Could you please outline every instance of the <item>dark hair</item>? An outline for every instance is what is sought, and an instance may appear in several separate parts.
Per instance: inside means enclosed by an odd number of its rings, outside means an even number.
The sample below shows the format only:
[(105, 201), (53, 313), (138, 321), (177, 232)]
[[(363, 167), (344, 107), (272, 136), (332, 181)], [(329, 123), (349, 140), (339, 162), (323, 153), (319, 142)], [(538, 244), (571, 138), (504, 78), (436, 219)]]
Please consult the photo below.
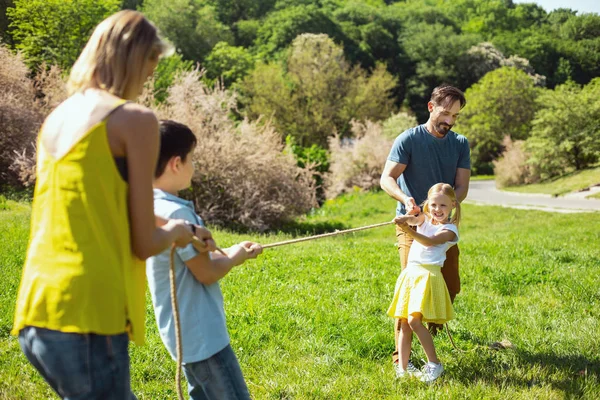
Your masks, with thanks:
[(466, 100), (463, 92), (457, 88), (449, 85), (442, 85), (435, 88), (432, 93), (430, 101), (436, 105), (445, 107), (452, 105), (456, 100), (460, 101), (460, 108), (462, 109), (466, 104)]
[(193, 150), (197, 143), (197, 138), (188, 126), (171, 120), (160, 120), (160, 151), (155, 173), (156, 178), (160, 177), (164, 172), (166, 166), (171, 158), (179, 156), (184, 163), (188, 154)]

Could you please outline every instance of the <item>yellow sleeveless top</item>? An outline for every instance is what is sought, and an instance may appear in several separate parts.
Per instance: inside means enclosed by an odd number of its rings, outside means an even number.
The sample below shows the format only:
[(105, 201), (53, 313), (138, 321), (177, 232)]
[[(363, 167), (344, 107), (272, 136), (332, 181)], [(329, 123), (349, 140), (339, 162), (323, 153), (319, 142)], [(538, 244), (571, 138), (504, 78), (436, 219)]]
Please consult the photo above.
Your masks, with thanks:
[[(45, 151), (38, 136), (36, 173), (37, 177), (32, 208), (30, 240), (18, 295), (12, 334), (16, 334), (27, 325), (66, 332), (108, 335), (120, 334), (127, 331), (134, 342), (142, 344), (144, 340), (145, 308), (145, 264), (134, 256), (131, 249), (127, 199), (128, 185), (120, 176), (108, 143), (106, 124), (107, 117), (93, 126), (65, 155), (57, 159)], [(114, 105), (113, 110), (124, 104), (123, 100)]]

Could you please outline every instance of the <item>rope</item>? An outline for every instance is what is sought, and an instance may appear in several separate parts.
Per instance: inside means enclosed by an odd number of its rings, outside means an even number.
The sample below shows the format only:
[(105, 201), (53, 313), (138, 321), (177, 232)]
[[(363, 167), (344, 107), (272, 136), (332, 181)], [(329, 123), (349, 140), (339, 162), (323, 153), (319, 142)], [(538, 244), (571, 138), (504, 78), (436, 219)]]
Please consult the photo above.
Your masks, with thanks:
[(316, 235), (302, 238), (284, 241), (268, 244), (262, 245), (263, 249), (292, 244), (332, 236), (369, 229), (392, 224), (395, 222), (390, 221), (388, 222), (380, 223), (357, 228), (348, 229), (339, 231), (339, 230), (329, 233)]
[[(175, 264), (174, 260), (176, 247), (173, 243), (170, 253), (170, 260), (169, 277), (170, 283), (171, 303), (173, 312), (175, 327), (176, 351), (177, 364), (176, 375), (176, 387), (177, 395), (179, 400), (184, 400), (181, 384), (182, 358), (181, 330), (179, 309), (178, 308), (178, 303), (176, 295), (175, 272)], [(206, 245), (200, 239), (193, 235), (192, 242), (195, 248), (205, 249)], [(226, 252), (216, 246), (216, 250), (226, 256)]]
[(178, 303), (176, 298), (175, 275), (175, 267), (174, 258), (176, 246), (173, 244), (171, 248), (170, 257), (170, 262), (169, 277), (170, 281), (171, 303), (173, 311), (175, 325), (176, 347), (177, 366), (176, 373), (176, 385), (177, 395), (179, 400), (184, 400), (182, 392), (181, 381), (182, 359), (182, 355), (181, 336)]
[[(181, 383), (182, 359), (181, 328), (177, 297), (176, 296), (175, 271), (175, 263), (174, 261), (176, 246), (172, 245), (170, 253), (170, 264), (169, 273), (171, 300), (175, 326), (176, 351), (177, 365), (175, 382), (178, 400), (184, 400)], [(329, 233), (323, 234), (297, 239), (289, 240), (270, 244), (262, 245), (263, 249), (301, 242), (363, 230), (392, 224), (395, 222), (392, 221), (388, 222), (376, 224), (367, 226), (339, 231), (339, 230)], [(206, 245), (197, 237), (193, 235), (192, 243), (197, 250), (206, 251)], [(226, 256), (228, 255), (221, 249), (216, 246), (216, 250)]]

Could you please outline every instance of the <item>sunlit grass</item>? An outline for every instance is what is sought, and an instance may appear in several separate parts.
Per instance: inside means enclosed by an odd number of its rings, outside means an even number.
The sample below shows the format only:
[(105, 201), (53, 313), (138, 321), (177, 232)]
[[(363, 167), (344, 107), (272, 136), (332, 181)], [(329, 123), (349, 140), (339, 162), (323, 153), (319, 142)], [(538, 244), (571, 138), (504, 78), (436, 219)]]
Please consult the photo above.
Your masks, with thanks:
[[(447, 372), (430, 387), (415, 381), (395, 382), (390, 358), (393, 347), (392, 321), (385, 315), (399, 270), (393, 226), (265, 250), (261, 257), (233, 270), (222, 282), (232, 346), (240, 360), (252, 396), (257, 399), (459, 399), (600, 399), (600, 260), (600, 213), (556, 215), (556, 214), (466, 204), (461, 225), (461, 272), (463, 289), (456, 302), (457, 319), (449, 324), (456, 344), (463, 352), (455, 351), (444, 332), (434, 340)], [(8, 336), (27, 239), (29, 207), (21, 206), (0, 212), (1, 266), (0, 297), (0, 399), (26, 399), (51, 398), (51, 392), (25, 360), (14, 337)], [(140, 399), (174, 399), (174, 364), (161, 344), (148, 300), (146, 347), (131, 346), (133, 389)], [(328, 202), (323, 208), (298, 221), (297, 235), (308, 235), (311, 227), (350, 228), (392, 220), (395, 204), (384, 193), (353, 195)], [(291, 234), (254, 235), (217, 231), (213, 232), (220, 245), (226, 247), (243, 239), (257, 240), (265, 243), (293, 238)], [(515, 349), (489, 350), (490, 343), (508, 339)], [(425, 355), (415, 339), (413, 357), (418, 363)]]
[[(524, 193), (542, 193), (556, 195), (563, 195), (572, 192), (578, 191), (600, 183), (600, 167), (580, 171), (574, 172), (565, 176), (545, 182), (527, 185), (511, 187), (504, 187), (502, 190), (519, 192)], [(599, 198), (597, 194), (591, 197)]]

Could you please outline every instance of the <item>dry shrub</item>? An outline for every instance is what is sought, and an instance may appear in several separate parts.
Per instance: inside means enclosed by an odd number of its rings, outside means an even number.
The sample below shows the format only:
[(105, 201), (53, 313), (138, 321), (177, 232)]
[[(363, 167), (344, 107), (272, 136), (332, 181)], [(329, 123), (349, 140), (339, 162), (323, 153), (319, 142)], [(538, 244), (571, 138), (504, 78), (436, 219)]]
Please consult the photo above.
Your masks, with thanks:
[(0, 105), (0, 184), (19, 185), (19, 172), (12, 166), (16, 156), (15, 151), (20, 154), (34, 142), (38, 130), (43, 120), (43, 115), (35, 103), (35, 91), (32, 81), (26, 76), (29, 72), (20, 56), (14, 55), (4, 46), (0, 46)]
[(353, 139), (343, 139), (336, 135), (330, 139), (329, 144), (331, 155), (330, 172), (326, 176), (326, 198), (333, 198), (343, 193), (350, 192), (356, 187), (366, 190), (379, 188), (379, 180), (390, 149), (394, 140), (384, 136), (381, 124), (368, 121), (364, 123), (353, 120), (350, 126), (353, 133)]
[(496, 185), (500, 188), (510, 186), (514, 186), (533, 183), (539, 180), (539, 176), (527, 162), (529, 157), (525, 150), (525, 141), (519, 140), (513, 142), (509, 136), (505, 136), (502, 144), (505, 149), (501, 156), (498, 160), (493, 161)]
[(35, 180), (35, 140), (39, 129), (46, 115), (59, 103), (66, 98), (66, 89), (59, 69), (55, 67), (47, 68), (45, 64), (41, 66), (36, 76), (32, 80), (28, 76), (30, 72), (19, 55), (14, 55), (5, 46), (0, 46), (0, 86), (2, 90), (0, 94), (0, 185), (5, 184), (16, 186), (22, 184), (26, 186), (33, 184)]
[[(170, 90), (166, 104), (154, 107), (160, 118), (176, 120), (189, 126), (198, 138), (198, 144), (194, 153), (195, 173), (191, 190), (183, 195), (192, 198), (198, 212), (207, 222), (220, 226), (265, 231), (308, 211), (316, 205), (314, 182), (311, 170), (299, 168), (292, 154), (284, 153), (281, 138), (270, 123), (252, 122), (245, 120), (238, 126), (229, 118), (230, 112), (236, 108), (236, 93), (226, 91), (219, 83), (212, 89), (200, 81), (203, 72), (196, 70), (179, 74)], [(152, 96), (147, 93), (143, 100), (152, 105)]]

